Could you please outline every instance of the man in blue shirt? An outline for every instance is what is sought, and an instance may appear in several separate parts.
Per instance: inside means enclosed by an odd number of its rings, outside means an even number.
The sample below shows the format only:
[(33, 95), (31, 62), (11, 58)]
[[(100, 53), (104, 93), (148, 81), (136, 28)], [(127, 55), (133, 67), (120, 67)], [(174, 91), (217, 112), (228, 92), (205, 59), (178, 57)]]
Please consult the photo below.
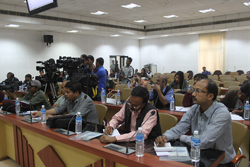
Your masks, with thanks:
[(167, 78), (165, 76), (161, 75), (162, 76), (158, 76), (154, 85), (154, 87), (151, 92), (149, 97), (149, 101), (154, 101), (154, 104), (156, 108), (161, 109), (169, 109), (171, 96), (174, 96), (174, 90), (171, 88), (167, 86)]
[(102, 87), (106, 93), (106, 71), (103, 66), (104, 62), (104, 59), (103, 58), (99, 58), (97, 59), (96, 60), (96, 66), (98, 69), (98, 71), (96, 73), (98, 77), (98, 82), (97, 87), (98, 85), (97, 94), (97, 100), (100, 101), (101, 99), (101, 95)]
[(206, 67), (205, 66), (202, 68), (203, 70), (202, 74), (210, 75), (210, 72), (206, 70)]

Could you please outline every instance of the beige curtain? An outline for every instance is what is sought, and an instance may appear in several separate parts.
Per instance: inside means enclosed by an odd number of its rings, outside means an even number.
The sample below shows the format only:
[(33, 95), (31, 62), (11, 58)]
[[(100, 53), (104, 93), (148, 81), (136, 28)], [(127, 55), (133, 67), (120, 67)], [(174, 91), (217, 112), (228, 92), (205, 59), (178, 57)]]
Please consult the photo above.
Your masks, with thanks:
[(199, 71), (202, 72), (202, 68), (204, 65), (209, 72), (210, 70), (210, 72), (212, 75), (215, 70), (221, 70), (222, 73), (224, 73), (225, 69), (225, 64), (224, 60), (225, 54), (225, 44), (224, 46), (225, 38), (225, 34), (224, 32), (222, 33), (217, 33), (209, 34), (199, 35)]

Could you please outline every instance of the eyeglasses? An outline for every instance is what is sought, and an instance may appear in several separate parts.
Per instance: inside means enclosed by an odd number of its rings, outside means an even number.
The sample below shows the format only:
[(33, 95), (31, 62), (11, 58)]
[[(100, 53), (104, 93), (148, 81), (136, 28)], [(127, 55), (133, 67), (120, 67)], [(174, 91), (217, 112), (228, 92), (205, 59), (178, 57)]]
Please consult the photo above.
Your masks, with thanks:
[(135, 110), (139, 109), (140, 105), (137, 106), (133, 105), (128, 101), (126, 101), (127, 104), (134, 109), (137, 109)]
[(191, 90), (193, 94), (193, 92), (195, 92), (199, 94), (200, 93), (208, 93), (210, 92), (203, 91), (199, 89), (192, 88)]

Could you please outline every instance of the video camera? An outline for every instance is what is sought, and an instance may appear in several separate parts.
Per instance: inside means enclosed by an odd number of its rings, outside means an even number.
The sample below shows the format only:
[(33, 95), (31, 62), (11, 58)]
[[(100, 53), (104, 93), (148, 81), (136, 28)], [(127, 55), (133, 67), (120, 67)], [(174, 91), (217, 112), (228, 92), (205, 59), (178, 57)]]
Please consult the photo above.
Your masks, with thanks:
[(13, 92), (19, 90), (19, 86), (22, 85), (22, 81), (4, 81), (6, 85), (2, 84), (0, 84), (0, 90), (7, 90), (11, 92)]

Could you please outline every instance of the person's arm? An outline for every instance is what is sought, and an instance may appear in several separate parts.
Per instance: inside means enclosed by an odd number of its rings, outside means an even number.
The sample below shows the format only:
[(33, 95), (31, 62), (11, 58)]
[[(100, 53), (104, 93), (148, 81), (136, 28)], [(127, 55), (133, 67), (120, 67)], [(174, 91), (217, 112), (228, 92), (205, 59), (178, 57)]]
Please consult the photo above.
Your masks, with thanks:
[[(56, 114), (56, 110), (53, 108), (51, 109), (50, 109), (46, 111), (46, 115), (55, 115)], [(37, 117), (41, 116), (41, 112), (40, 111), (36, 111), (31, 113), (32, 117)]]
[(183, 80), (183, 82), (182, 89), (180, 89), (180, 93), (186, 93), (188, 90), (188, 86), (189, 86), (187, 81), (185, 80)]
[(134, 74), (134, 70), (133, 67), (130, 66), (129, 71), (128, 75), (129, 74), (131, 74), (126, 77), (128, 78), (133, 78)]
[(182, 106), (185, 107), (189, 107), (193, 105), (192, 95), (193, 94), (188, 92), (186, 93), (185, 94), (182, 102)]
[[(145, 116), (143, 120), (145, 123), (142, 127), (142, 130), (144, 134), (144, 140), (146, 140), (152, 129), (157, 123), (157, 113), (154, 114), (154, 115), (149, 118), (148, 120), (148, 118), (151, 114), (152, 111), (156, 111), (157, 112), (157, 111), (153, 109), (154, 110), (150, 110)], [(129, 133), (117, 136), (115, 136), (117, 141), (120, 142), (125, 142), (127, 141), (133, 136), (133, 138), (132, 137), (131, 141), (135, 141), (136, 135), (132, 135), (136, 132), (134, 131), (132, 131)], [(145, 122), (146, 120), (147, 118), (147, 122)]]
[(149, 101), (152, 101), (153, 99), (154, 94), (153, 91), (155, 89), (152, 89), (149, 95)]
[[(217, 140), (219, 138), (223, 135), (226, 130), (228, 130), (228, 126), (231, 126), (231, 117), (229, 113), (229, 112), (218, 111), (213, 117), (211, 123), (206, 126), (206, 130), (204, 131), (202, 135), (200, 135), (201, 144), (200, 148), (203, 149), (211, 148)], [(187, 143), (190, 145), (191, 143), (191, 136), (183, 135), (180, 137), (180, 141)]]
[(180, 135), (186, 134), (190, 129), (192, 118), (193, 112), (195, 112), (193, 107), (187, 111), (183, 116), (179, 122), (177, 123), (175, 127), (171, 128), (171, 129), (166, 131), (166, 132), (162, 135), (167, 137), (167, 141), (169, 141), (173, 140), (178, 139)]
[(131, 85), (130, 83), (130, 88), (134, 88), (136, 84), (136, 81), (134, 81)]

